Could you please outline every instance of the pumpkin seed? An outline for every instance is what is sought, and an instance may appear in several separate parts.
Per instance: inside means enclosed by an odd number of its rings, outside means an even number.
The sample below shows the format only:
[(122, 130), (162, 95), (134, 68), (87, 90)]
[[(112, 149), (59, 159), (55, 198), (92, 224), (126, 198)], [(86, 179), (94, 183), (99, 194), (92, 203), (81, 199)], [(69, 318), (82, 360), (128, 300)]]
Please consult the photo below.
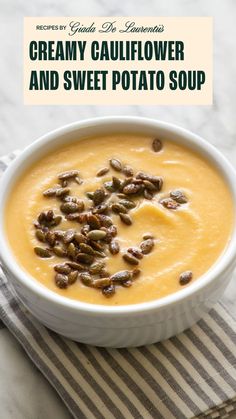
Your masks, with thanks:
[(140, 248), (143, 254), (145, 254), (145, 255), (151, 252), (151, 251), (154, 246), (154, 240), (152, 239), (146, 239), (148, 240), (144, 240), (140, 245)]
[(128, 195), (135, 194), (141, 190), (141, 185), (139, 184), (129, 183), (131, 184), (126, 185), (123, 189), (124, 194)]
[(77, 212), (79, 209), (79, 205), (77, 203), (71, 202), (66, 202), (62, 204), (61, 203), (60, 209), (62, 212), (66, 214), (73, 213)]
[(108, 286), (111, 285), (111, 279), (109, 277), (105, 278), (106, 277), (98, 279), (97, 279), (93, 281), (93, 287), (96, 288), (103, 288)]
[(143, 256), (142, 252), (138, 249), (134, 247), (131, 247), (130, 249), (129, 247), (127, 251), (133, 256), (139, 259), (142, 259), (143, 257)]
[(102, 292), (104, 296), (108, 298), (114, 295), (115, 293), (115, 286), (111, 284), (112, 285), (107, 286), (103, 288), (102, 287)]
[(86, 243), (87, 241), (86, 237), (82, 234), (78, 232), (76, 234), (75, 232), (74, 239), (76, 242), (76, 243), (80, 244), (81, 243)]
[(154, 151), (154, 152), (158, 152), (162, 149), (163, 145), (161, 141), (162, 140), (160, 140), (156, 138), (157, 139), (154, 139), (152, 143), (152, 147)]
[(35, 235), (39, 241), (44, 242), (45, 242), (45, 235), (42, 230), (37, 229), (35, 233)]
[(153, 192), (157, 191), (157, 187), (151, 182), (148, 180), (143, 180), (143, 184), (144, 184), (146, 189), (149, 191)]
[(180, 285), (186, 285), (192, 280), (193, 276), (193, 275), (192, 271), (186, 271), (182, 273), (181, 274), (179, 278), (179, 281)]
[(105, 231), (101, 230), (94, 230), (90, 231), (87, 235), (87, 237), (91, 240), (96, 240), (94, 241), (100, 240), (102, 240), (106, 237), (107, 233)]
[(139, 264), (139, 260), (135, 257), (133, 256), (129, 253), (125, 253), (123, 256), (123, 258), (126, 262), (130, 264), (135, 265)]
[(54, 217), (54, 213), (53, 210), (48, 210), (45, 214), (46, 221), (49, 222), (53, 221)]
[(37, 256), (41, 257), (42, 258), (50, 258), (52, 256), (49, 250), (47, 249), (46, 249), (39, 247), (35, 247), (34, 250)]
[(119, 213), (120, 218), (123, 223), (127, 225), (132, 225), (132, 221), (131, 217), (127, 214)]
[(122, 171), (124, 175), (130, 177), (134, 175), (134, 172), (131, 166), (125, 165), (127, 166), (124, 166)]
[(65, 244), (69, 243), (74, 239), (75, 235), (75, 231), (72, 229), (70, 229), (66, 231), (64, 235), (63, 240)]
[(59, 198), (67, 196), (70, 192), (70, 189), (68, 188), (60, 188), (58, 189), (57, 189), (56, 193), (56, 197), (61, 197)]
[(115, 225), (111, 225), (113, 226), (109, 227), (107, 231), (109, 231), (107, 232), (113, 236), (111, 237), (115, 237), (117, 234), (117, 227)]
[(99, 274), (102, 270), (104, 268), (105, 264), (103, 261), (96, 261), (98, 262), (94, 262), (90, 267), (89, 270), (90, 274), (94, 275)]
[(99, 274), (99, 275), (101, 278), (110, 277), (110, 273), (105, 269), (102, 269)]
[(87, 216), (87, 222), (91, 227), (93, 229), (99, 229), (101, 227), (101, 223), (99, 219), (96, 215), (89, 213)]
[(58, 187), (52, 187), (54, 188), (50, 188), (44, 191), (43, 194), (45, 197), (51, 197), (55, 196), (57, 191), (58, 191)]
[(54, 246), (52, 250), (53, 250), (54, 254), (59, 257), (65, 257), (67, 254), (65, 250), (60, 246)]
[(114, 176), (113, 175), (112, 180), (113, 187), (116, 191), (117, 190), (120, 188), (121, 184), (121, 183), (120, 179)]
[(78, 253), (76, 257), (76, 260), (81, 263), (83, 263), (87, 265), (91, 265), (93, 263), (94, 259), (94, 257), (93, 256), (86, 253)]
[(77, 177), (79, 175), (79, 171), (77, 170), (70, 170), (72, 171), (67, 171), (59, 174), (58, 177), (59, 180), (65, 180)]
[(115, 282), (123, 282), (131, 279), (132, 275), (131, 274), (128, 270), (122, 270), (124, 271), (120, 271), (116, 273), (111, 276), (111, 280)]
[(83, 184), (83, 180), (79, 177), (81, 176), (76, 176), (75, 178), (74, 176), (74, 181), (79, 185)]
[(75, 283), (78, 277), (78, 271), (75, 270), (75, 271), (69, 273), (68, 276), (68, 284), (71, 285)]
[(89, 243), (93, 248), (94, 249), (97, 251), (102, 252), (104, 249), (104, 244), (102, 243), (100, 243), (97, 241), (90, 240)]
[(62, 289), (67, 288), (68, 286), (68, 277), (66, 275), (59, 273), (58, 272), (55, 276), (55, 282), (57, 286), (58, 287)]
[(69, 261), (65, 263), (67, 264), (67, 265), (74, 270), (80, 271), (85, 269), (82, 265), (76, 262), (72, 261)]
[(106, 182), (105, 181), (104, 186), (107, 191), (111, 192), (111, 193), (115, 191), (115, 189), (112, 181), (107, 181), (109, 182)]
[(154, 196), (152, 192), (151, 192), (146, 189), (145, 188), (143, 194), (145, 199), (151, 200), (153, 197)]
[(109, 172), (109, 168), (105, 167), (103, 168), (102, 168), (97, 172), (96, 176), (99, 177), (103, 176)]
[(85, 235), (86, 236), (90, 230), (90, 226), (87, 224), (85, 224), (81, 229), (81, 233)]
[(46, 241), (50, 244), (49, 245), (53, 247), (54, 246), (56, 241), (56, 237), (54, 232), (48, 231), (45, 236)]
[(76, 256), (77, 250), (74, 244), (71, 242), (67, 248), (67, 255), (72, 258), (74, 258)]
[(84, 222), (84, 220), (82, 218), (83, 214), (80, 214), (76, 212), (74, 213), (66, 214), (65, 218), (70, 221), (76, 221), (80, 223)]
[(78, 277), (84, 285), (89, 286), (91, 286), (93, 284), (93, 280), (90, 274), (86, 272), (83, 272), (79, 273)]
[(93, 200), (93, 198), (94, 192), (93, 192), (87, 191), (89, 192), (86, 192), (87, 197), (92, 200)]
[(86, 253), (92, 255), (96, 254), (95, 253), (94, 249), (91, 246), (84, 243), (80, 243), (80, 250), (82, 253)]
[(111, 207), (112, 211), (119, 214), (120, 213), (126, 214), (128, 211), (126, 207), (119, 203), (115, 203), (111, 205)]
[(105, 197), (105, 193), (103, 189), (98, 189), (94, 191), (93, 197), (93, 201), (95, 205), (98, 205), (102, 203)]
[(120, 249), (119, 243), (116, 241), (111, 241), (109, 244), (109, 249), (110, 253), (114, 255), (119, 253)]
[(160, 202), (164, 207), (168, 209), (175, 210), (180, 206), (180, 204), (176, 202), (176, 201), (171, 198), (163, 198), (165, 199), (161, 199)]
[(127, 208), (128, 209), (132, 209), (136, 207), (136, 206), (135, 202), (130, 200), (125, 199), (121, 199), (123, 200), (119, 201), (119, 205), (120, 204)]
[(112, 221), (111, 217), (107, 216), (108, 215), (101, 214), (100, 216), (99, 214), (99, 219), (101, 222), (102, 226), (107, 227), (107, 228), (113, 225), (113, 221)]
[(65, 274), (69, 274), (71, 271), (70, 265), (69, 267), (68, 264), (58, 264), (54, 266), (54, 270), (59, 273)]
[(98, 205), (94, 208), (92, 209), (92, 213), (95, 214), (101, 214), (106, 213), (108, 209), (108, 205), (104, 203), (103, 203), (99, 205)]
[(113, 158), (108, 162), (110, 162), (110, 166), (116, 171), (121, 172), (122, 168), (122, 164), (121, 164), (120, 160)]
[(55, 226), (59, 225), (62, 220), (62, 218), (59, 214), (58, 216), (55, 216), (53, 220), (53, 226)]
[(170, 192), (170, 197), (176, 201), (177, 203), (182, 204), (187, 203), (188, 201), (187, 197), (185, 195), (182, 191), (178, 190), (175, 190)]

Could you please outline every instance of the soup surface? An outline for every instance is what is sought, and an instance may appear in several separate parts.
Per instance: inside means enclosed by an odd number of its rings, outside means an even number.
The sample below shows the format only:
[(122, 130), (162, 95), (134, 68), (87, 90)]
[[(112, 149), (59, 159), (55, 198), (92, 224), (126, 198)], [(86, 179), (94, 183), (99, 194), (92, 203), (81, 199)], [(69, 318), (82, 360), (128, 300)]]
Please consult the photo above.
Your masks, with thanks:
[[(154, 151), (152, 147), (153, 138), (149, 136), (130, 134), (113, 134), (105, 136), (83, 139), (55, 150), (39, 160), (23, 174), (13, 187), (6, 207), (5, 218), (7, 234), (11, 248), (19, 265), (44, 286), (63, 296), (89, 303), (116, 305), (132, 304), (160, 298), (184, 288), (180, 281), (180, 275), (188, 270), (192, 272), (191, 282), (196, 280), (212, 266), (224, 250), (230, 239), (233, 222), (233, 205), (230, 192), (223, 178), (213, 166), (200, 155), (182, 146), (169, 141), (163, 141), (161, 150)], [(107, 247), (104, 251), (106, 257), (102, 259), (110, 275), (123, 270), (140, 268), (141, 272), (132, 282), (132, 286), (124, 286), (120, 283), (116, 286), (115, 293), (107, 299), (100, 290), (87, 286), (80, 280), (63, 289), (56, 286), (54, 265), (64, 263), (63, 258), (53, 255), (48, 258), (41, 258), (33, 251), (36, 246), (45, 247), (45, 243), (40, 243), (35, 235), (36, 231), (34, 222), (42, 211), (53, 210), (55, 214), (63, 215), (62, 222), (51, 230), (65, 230), (69, 228), (79, 232), (83, 226), (76, 221), (68, 221), (60, 211), (62, 200), (43, 196), (43, 192), (58, 183), (58, 173), (71, 170), (78, 170), (83, 183), (79, 184), (73, 181), (69, 183), (70, 193), (84, 200), (85, 209), (91, 207), (91, 201), (86, 194), (104, 186), (104, 182), (110, 182), (113, 175), (123, 181), (127, 176), (113, 169), (108, 163), (111, 158), (119, 159), (123, 165), (130, 165), (135, 173), (140, 171), (163, 178), (163, 185), (160, 191), (154, 193), (152, 199), (130, 195), (136, 206), (128, 211), (132, 224), (126, 225), (116, 212), (108, 213), (117, 228), (117, 235), (114, 239), (120, 248), (118, 254), (111, 254)], [(124, 260), (123, 256), (130, 247), (138, 247), (147, 233), (154, 237), (154, 246), (151, 251), (138, 260), (138, 265), (132, 265)], [(177, 190), (182, 192), (188, 201), (173, 209), (165, 206), (162, 199), (169, 199), (170, 193)], [(110, 168), (103, 176), (97, 176), (97, 172), (104, 167)], [(112, 202), (117, 196), (117, 192), (109, 196), (108, 201)]]

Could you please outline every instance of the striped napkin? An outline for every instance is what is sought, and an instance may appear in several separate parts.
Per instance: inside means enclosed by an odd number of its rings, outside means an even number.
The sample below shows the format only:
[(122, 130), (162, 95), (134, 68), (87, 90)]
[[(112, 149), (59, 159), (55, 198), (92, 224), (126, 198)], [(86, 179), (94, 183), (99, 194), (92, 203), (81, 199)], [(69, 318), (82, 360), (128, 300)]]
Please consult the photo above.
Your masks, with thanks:
[[(189, 330), (164, 342), (144, 347), (128, 349), (113, 349), (97, 348), (77, 343), (60, 336), (41, 325), (24, 307), (18, 300), (2, 272), (0, 272), (0, 318), (20, 343), (34, 363), (50, 382), (67, 406), (74, 418), (81, 419), (99, 418), (136, 419), (162, 418), (166, 419), (203, 418), (227, 418), (230, 413), (236, 409), (236, 322), (220, 302), (205, 317)], [(16, 154), (0, 159), (0, 170), (3, 171)]]

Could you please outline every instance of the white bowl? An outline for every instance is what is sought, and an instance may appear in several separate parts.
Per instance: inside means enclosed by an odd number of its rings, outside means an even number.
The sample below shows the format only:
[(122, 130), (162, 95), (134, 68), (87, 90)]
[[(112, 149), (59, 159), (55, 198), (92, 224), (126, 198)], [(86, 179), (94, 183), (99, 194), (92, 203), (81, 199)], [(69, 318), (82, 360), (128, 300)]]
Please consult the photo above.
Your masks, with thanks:
[(84, 137), (113, 132), (138, 132), (157, 136), (162, 139), (168, 139), (187, 146), (203, 154), (207, 159), (213, 163), (225, 179), (232, 193), (234, 204), (236, 204), (236, 174), (224, 156), (211, 145), (199, 137), (186, 130), (171, 124), (139, 117), (105, 117), (77, 122), (49, 133), (34, 142), (19, 155), (6, 171), (2, 179), (0, 189), (0, 256), (4, 270), (17, 295), (30, 312), (46, 326), (55, 331), (67, 337), (77, 341), (98, 346), (115, 347), (126, 347), (150, 344), (170, 337), (188, 328), (201, 318), (218, 300), (229, 282), (236, 263), (236, 230), (234, 226), (232, 238), (226, 250), (207, 273), (187, 287), (175, 293), (158, 300), (125, 306), (107, 306), (90, 304), (69, 299), (61, 296), (46, 288), (22, 270), (16, 261), (9, 246), (4, 229), (4, 209), (7, 197), (16, 179), (25, 169), (55, 146)]

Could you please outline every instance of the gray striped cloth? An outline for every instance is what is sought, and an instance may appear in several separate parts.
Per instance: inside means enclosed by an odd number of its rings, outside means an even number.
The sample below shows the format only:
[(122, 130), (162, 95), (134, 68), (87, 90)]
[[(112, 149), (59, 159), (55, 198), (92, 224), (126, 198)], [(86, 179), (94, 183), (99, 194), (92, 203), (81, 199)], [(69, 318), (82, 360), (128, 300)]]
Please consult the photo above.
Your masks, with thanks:
[[(0, 318), (20, 343), (32, 361), (51, 383), (67, 406), (74, 418), (140, 419), (159, 418), (170, 419), (183, 418), (225, 418), (236, 409), (236, 322), (221, 303), (217, 304), (214, 309), (192, 328), (181, 334), (164, 342), (144, 347), (129, 349), (107, 349), (88, 346), (71, 341), (60, 336), (41, 325), (20, 303), (1, 272), (0, 277)], [(16, 153), (0, 159), (0, 170), (4, 170)]]

